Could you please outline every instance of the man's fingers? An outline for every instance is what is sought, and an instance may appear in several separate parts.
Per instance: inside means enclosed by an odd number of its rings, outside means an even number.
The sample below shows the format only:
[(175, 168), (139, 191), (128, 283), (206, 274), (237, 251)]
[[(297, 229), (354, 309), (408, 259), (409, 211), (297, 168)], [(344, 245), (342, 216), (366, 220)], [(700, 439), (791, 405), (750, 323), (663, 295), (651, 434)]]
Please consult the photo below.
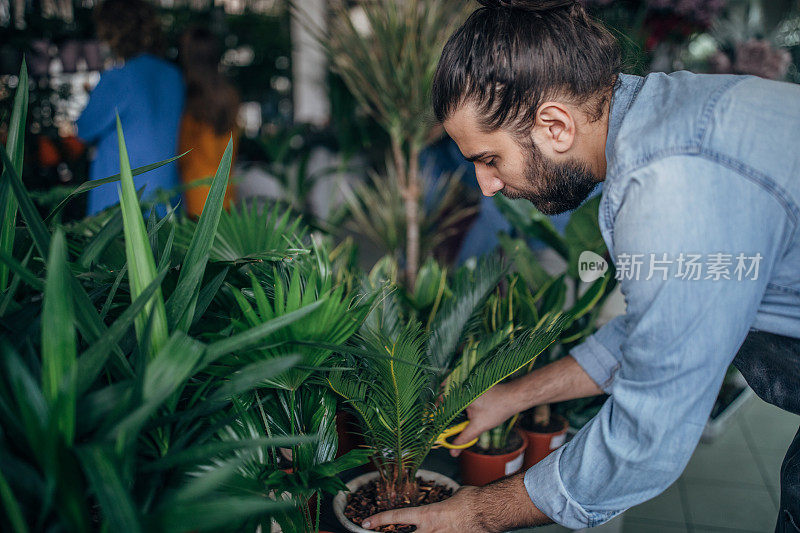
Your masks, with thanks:
[(367, 518), (362, 522), (361, 526), (365, 529), (374, 529), (378, 527), (393, 524), (418, 525), (419, 514), (417, 508), (404, 508), (382, 512)]
[[(468, 443), (479, 436), (483, 432), (474, 422), (470, 422), (467, 426), (451, 443), (455, 445), (460, 445)], [(452, 457), (458, 457), (462, 450), (458, 449), (451, 449), (450, 453)]]

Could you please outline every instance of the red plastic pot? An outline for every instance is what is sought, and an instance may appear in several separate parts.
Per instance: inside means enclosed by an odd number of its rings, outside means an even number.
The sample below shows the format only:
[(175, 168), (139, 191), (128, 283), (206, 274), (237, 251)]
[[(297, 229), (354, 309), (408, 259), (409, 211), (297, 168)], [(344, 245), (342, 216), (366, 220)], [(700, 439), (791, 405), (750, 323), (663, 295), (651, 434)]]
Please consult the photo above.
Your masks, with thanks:
[(472, 448), (464, 449), (459, 456), (462, 482), (464, 485), (483, 486), (494, 481), (521, 471), (523, 467), (525, 451), (528, 445), (527, 437), (524, 432), (517, 430), (523, 441), (521, 446), (512, 452), (501, 455), (488, 455), (479, 453)]
[(565, 442), (568, 425), (567, 421), (562, 417), (557, 415), (553, 417), (561, 423), (560, 429), (556, 431), (547, 433), (539, 433), (520, 428), (521, 433), (525, 435), (529, 443), (524, 458), (524, 467), (526, 470), (535, 464), (539, 462)]

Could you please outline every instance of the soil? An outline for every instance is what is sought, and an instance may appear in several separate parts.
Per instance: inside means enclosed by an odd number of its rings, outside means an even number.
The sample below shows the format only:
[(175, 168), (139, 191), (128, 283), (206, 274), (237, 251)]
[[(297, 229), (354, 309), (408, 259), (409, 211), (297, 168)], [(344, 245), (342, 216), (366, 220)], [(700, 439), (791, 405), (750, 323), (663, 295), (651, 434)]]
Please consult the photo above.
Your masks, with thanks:
[[(378, 493), (378, 480), (373, 480), (349, 495), (344, 512), (345, 516), (354, 523), (359, 525), (367, 518), (377, 513), (392, 509), (425, 505), (440, 502), (452, 496), (453, 490), (446, 486), (423, 480), (419, 480), (419, 491), (416, 497), (405, 501), (400, 505), (393, 506)], [(377, 531), (393, 533), (409, 533), (417, 530), (415, 525), (390, 525), (378, 528)]]
[(523, 438), (515, 431), (509, 434), (505, 447), (497, 448), (492, 447), (487, 449), (477, 445), (471, 448), (471, 451), (485, 455), (504, 455), (518, 450), (523, 445)]
[(519, 422), (520, 426), (527, 431), (538, 433), (553, 433), (562, 430), (564, 426), (560, 418), (555, 416), (551, 416), (549, 423), (545, 425), (533, 422), (533, 413), (525, 413), (520, 417)]

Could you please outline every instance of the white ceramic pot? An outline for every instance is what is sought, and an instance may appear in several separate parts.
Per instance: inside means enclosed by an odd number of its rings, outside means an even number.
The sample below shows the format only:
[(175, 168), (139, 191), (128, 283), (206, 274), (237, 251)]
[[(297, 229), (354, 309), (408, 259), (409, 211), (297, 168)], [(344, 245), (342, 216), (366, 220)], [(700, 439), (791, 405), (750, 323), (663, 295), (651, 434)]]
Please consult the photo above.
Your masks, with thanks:
[[(344, 511), (347, 504), (348, 492), (341, 491), (334, 497), (333, 504), (334, 512), (341, 524), (349, 531), (356, 533), (371, 533), (367, 530), (353, 523), (345, 516)], [(436, 472), (419, 469), (416, 475), (417, 478), (437, 483), (453, 489), (454, 492), (460, 488), (460, 485), (448, 477)], [(350, 492), (354, 492), (363, 485), (379, 477), (378, 472), (371, 472), (357, 477), (346, 484)]]

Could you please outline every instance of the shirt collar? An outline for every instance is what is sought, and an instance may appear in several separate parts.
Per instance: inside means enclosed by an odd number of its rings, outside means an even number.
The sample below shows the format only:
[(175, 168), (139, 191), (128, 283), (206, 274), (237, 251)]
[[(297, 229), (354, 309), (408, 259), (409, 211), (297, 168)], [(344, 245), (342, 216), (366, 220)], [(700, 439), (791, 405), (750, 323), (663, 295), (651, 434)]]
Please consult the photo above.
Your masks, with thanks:
[(613, 154), (613, 147), (624, 119), (644, 81), (644, 77), (624, 74), (620, 74), (614, 89), (610, 110), (608, 130), (606, 146), (606, 155), (608, 161)]

